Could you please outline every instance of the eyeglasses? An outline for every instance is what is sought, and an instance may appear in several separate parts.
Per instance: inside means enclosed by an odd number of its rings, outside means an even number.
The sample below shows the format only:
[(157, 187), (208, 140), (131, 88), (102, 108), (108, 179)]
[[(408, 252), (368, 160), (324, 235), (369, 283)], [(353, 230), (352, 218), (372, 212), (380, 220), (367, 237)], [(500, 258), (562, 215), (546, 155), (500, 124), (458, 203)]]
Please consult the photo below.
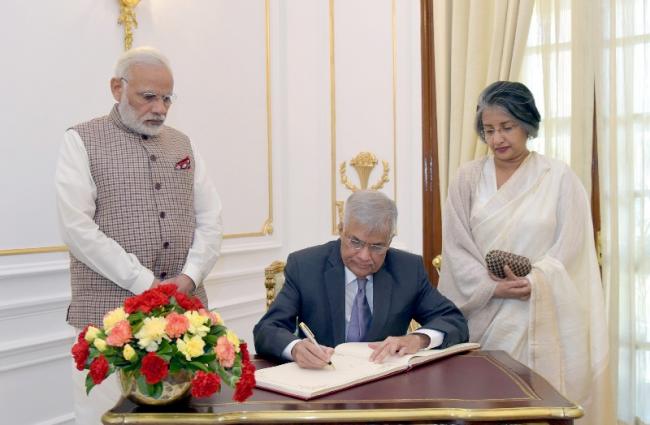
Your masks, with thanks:
[(482, 136), (484, 140), (488, 141), (492, 140), (497, 133), (505, 135), (509, 135), (515, 128), (519, 127), (515, 122), (509, 122), (502, 126), (495, 129), (491, 127), (482, 129)]
[[(175, 93), (163, 95), (153, 92), (149, 91), (140, 92), (136, 93), (144, 103), (154, 103), (158, 101), (162, 101), (164, 105), (169, 106), (175, 101), (177, 97)], [(126, 78), (122, 77), (121, 80), (128, 84), (129, 83)]]
[(368, 246), (369, 251), (373, 254), (382, 254), (386, 252), (389, 248), (389, 246), (380, 244), (371, 244), (367, 242), (361, 240), (354, 236), (345, 235), (345, 239), (349, 247), (356, 251), (361, 251), (364, 247)]

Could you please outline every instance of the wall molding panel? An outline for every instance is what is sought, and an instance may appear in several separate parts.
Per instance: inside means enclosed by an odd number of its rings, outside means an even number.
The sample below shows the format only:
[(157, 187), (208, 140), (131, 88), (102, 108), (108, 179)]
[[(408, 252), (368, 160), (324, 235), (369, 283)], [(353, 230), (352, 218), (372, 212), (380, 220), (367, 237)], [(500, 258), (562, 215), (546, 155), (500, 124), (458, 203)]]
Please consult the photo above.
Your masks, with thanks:
[(20, 276), (21, 277), (28, 277), (46, 274), (67, 272), (69, 268), (69, 260), (64, 260), (48, 261), (36, 262), (32, 262), (16, 264), (0, 265), (0, 285), (3, 279), (11, 278)]
[(37, 316), (56, 311), (66, 311), (70, 301), (70, 296), (66, 294), (57, 296), (37, 298), (28, 299), (24, 301), (20, 301), (0, 304), (0, 321), (11, 319), (23, 319), (28, 317)]
[(0, 345), (0, 372), (8, 371), (58, 360), (66, 357), (71, 359), (70, 349), (74, 341), (74, 334), (71, 328), (67, 331), (49, 334), (42, 337), (18, 340)]

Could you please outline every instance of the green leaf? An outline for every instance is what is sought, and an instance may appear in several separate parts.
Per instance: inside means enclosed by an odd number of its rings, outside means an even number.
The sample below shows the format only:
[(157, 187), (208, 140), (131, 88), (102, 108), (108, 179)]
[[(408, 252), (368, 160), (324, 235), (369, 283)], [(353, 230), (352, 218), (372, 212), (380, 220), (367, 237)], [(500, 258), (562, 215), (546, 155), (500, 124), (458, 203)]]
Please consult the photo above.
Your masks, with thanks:
[(227, 331), (227, 329), (225, 326), (221, 325), (216, 325), (211, 331), (210, 333), (218, 336), (225, 335)]
[(154, 398), (159, 399), (163, 392), (163, 386), (162, 382), (158, 382), (158, 383), (151, 385), (153, 384), (148, 384), (148, 389), (151, 391), (147, 394)]
[(138, 375), (136, 379), (136, 381), (139, 391), (144, 394), (149, 394), (148, 384), (146, 382), (146, 378), (142, 375)]
[(158, 355), (170, 353), (172, 349), (171, 345), (169, 341), (163, 338), (160, 343), (159, 348), (157, 352)]
[(144, 324), (145, 323), (141, 321), (137, 321), (139, 322), (133, 324), (132, 327), (132, 334), (135, 335), (140, 331)]
[(205, 372), (209, 372), (209, 370), (207, 366), (202, 363), (195, 361), (193, 361), (189, 363), (189, 367), (195, 370), (201, 370)]
[(204, 337), (205, 342), (209, 345), (212, 346), (216, 345), (218, 338), (216, 335), (209, 334)]
[(85, 381), (86, 392), (87, 396), (91, 390), (95, 385), (94, 382), (91, 377), (90, 374), (87, 374)]
[(139, 323), (143, 321), (144, 315), (145, 314), (139, 311), (129, 315), (128, 320), (131, 326), (134, 327), (132, 326)]
[(130, 363), (125, 366), (119, 368), (125, 372), (131, 372), (135, 371), (139, 369), (139, 364), (135, 363)]
[(222, 368), (218, 368), (217, 372), (221, 378), (223, 383), (225, 383), (227, 386), (232, 387), (235, 385), (239, 378), (239, 376), (234, 375), (228, 372)]
[(197, 361), (203, 363), (209, 363), (216, 359), (216, 355), (213, 353), (209, 353), (211, 354), (207, 354), (194, 358), (194, 361)]

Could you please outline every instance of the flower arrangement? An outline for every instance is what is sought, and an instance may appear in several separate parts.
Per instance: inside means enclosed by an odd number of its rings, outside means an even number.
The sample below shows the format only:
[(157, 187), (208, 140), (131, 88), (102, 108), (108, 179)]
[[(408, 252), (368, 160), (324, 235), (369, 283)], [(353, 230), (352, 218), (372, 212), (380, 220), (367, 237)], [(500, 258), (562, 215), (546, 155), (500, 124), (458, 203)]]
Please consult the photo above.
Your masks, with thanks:
[(235, 333), (225, 327), (223, 321), (216, 312), (206, 310), (200, 300), (178, 291), (176, 284), (163, 284), (125, 300), (124, 306), (109, 312), (103, 317), (103, 327), (87, 326), (79, 335), (71, 351), (78, 370), (89, 369), (86, 379), (86, 393), (117, 370), (135, 379), (139, 392), (155, 399), (161, 396), (163, 389), (163, 380), (170, 374), (185, 372), (191, 375), (191, 394), (195, 397), (207, 397), (219, 391), (222, 383), (235, 388), (233, 400), (242, 402), (249, 397), (255, 384), (254, 367), (250, 361), (246, 343), (239, 340)]

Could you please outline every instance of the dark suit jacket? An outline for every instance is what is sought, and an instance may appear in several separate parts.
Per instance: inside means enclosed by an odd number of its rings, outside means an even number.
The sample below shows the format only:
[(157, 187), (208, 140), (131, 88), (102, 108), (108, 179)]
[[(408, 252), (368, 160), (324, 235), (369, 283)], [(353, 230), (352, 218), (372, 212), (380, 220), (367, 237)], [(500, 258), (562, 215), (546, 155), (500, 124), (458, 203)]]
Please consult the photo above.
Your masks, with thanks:
[[(320, 344), (332, 347), (345, 341), (345, 274), (340, 252), (340, 240), (298, 251), (289, 255), (285, 269), (285, 284), (266, 313), (254, 328), (254, 340), (256, 352), (261, 355), (274, 358), (279, 360), (285, 347), (295, 339), (296, 321), (303, 321), (310, 327)], [(445, 336), (441, 348), (468, 341), (467, 322), (455, 305), (441, 294), (430, 284), (420, 256), (391, 248), (387, 253), (383, 266), (373, 276), (373, 318), (366, 340), (379, 342), (389, 336), (400, 336), (405, 334), (412, 318), (418, 321), (423, 327), (443, 332)]]

